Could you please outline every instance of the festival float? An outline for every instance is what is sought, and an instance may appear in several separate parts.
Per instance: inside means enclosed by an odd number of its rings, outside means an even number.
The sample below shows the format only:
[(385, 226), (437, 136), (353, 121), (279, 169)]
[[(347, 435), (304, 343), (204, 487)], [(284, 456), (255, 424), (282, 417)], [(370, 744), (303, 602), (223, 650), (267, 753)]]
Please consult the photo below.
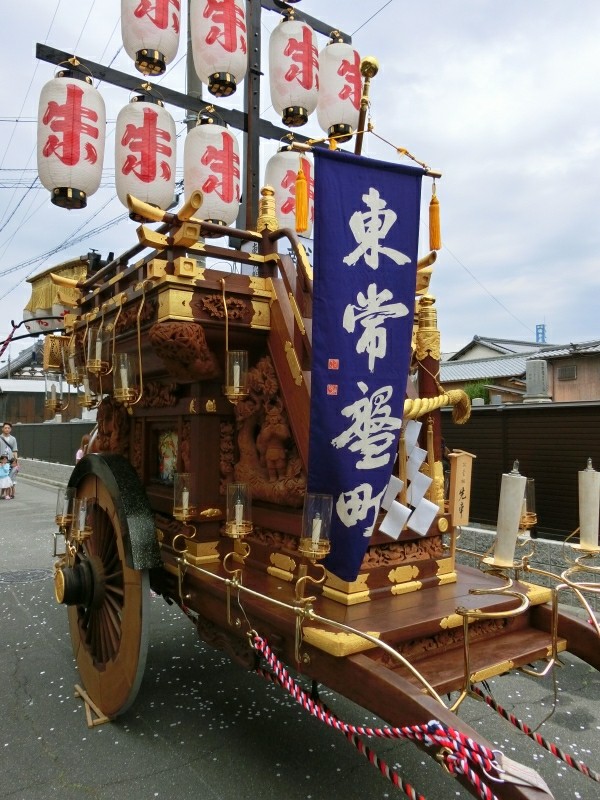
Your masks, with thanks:
[[(55, 598), (65, 606), (90, 725), (115, 718), (131, 708), (144, 675), (150, 591), (179, 606), (203, 640), (247, 668), (266, 672), (313, 714), (358, 741), (361, 736), (408, 737), (479, 797), (528, 800), (553, 797), (539, 775), (503, 755), (460, 719), (461, 704), (468, 696), (486, 696), (485, 681), (519, 668), (544, 680), (566, 650), (600, 669), (599, 629), (586, 599), (594, 581), (582, 581), (598, 553), (598, 473), (590, 466), (581, 479), (586, 502), (585, 535), (570, 546), (574, 557), (548, 588), (537, 584), (527, 532), (535, 517), (524, 501), (527, 481), (516, 468), (503, 477), (496, 547), (474, 569), (457, 563), (460, 528), (468, 522), (473, 455), (462, 451), (443, 454), (440, 409), (450, 406), (457, 425), (468, 421), (471, 406), (463, 391), (445, 391), (439, 381), (440, 338), (430, 286), (441, 241), (436, 183), (442, 176), (399, 146), (385, 163), (362, 155), (363, 139), (372, 134), (368, 89), (378, 70), (377, 60), (359, 55), (347, 33), (302, 13), (301, 3), (189, 0), (194, 62), (211, 101), (151, 84), (174, 57), (183, 3), (123, 1), (121, 17), (125, 46), (142, 76), (120, 72), (40, 44), (36, 55), (60, 70), (41, 96), (38, 148), (39, 172), (55, 205), (82, 208), (98, 185), (104, 150), (104, 106), (89, 76), (129, 89), (132, 99), (118, 116), (115, 155), (117, 191), (134, 221), (131, 248), (74, 276), (57, 267), (50, 279), (71, 300), (60, 332), (46, 337), (45, 369), (55, 377), (46, 401), (50, 415), (60, 411), (69, 392), (98, 417), (91, 447), (58, 497), (55, 540)], [(380, 729), (361, 729), (337, 718), (319, 703), (318, 685), (333, 689), (383, 719)], [(269, 43), (270, 98), (284, 128), (258, 117), (261, 82), (260, 20), (262, 14), (280, 15)], [(184, 144), (185, 197), (173, 207), (176, 139), (168, 106), (187, 109), (195, 120)], [(430, 243), (420, 255), (419, 226), (424, 182), (429, 188)], [(593, 621), (559, 610), (559, 594), (574, 591)], [(266, 138), (282, 144), (265, 169), (259, 162), (259, 142)], [(313, 112), (324, 130), (322, 139), (307, 139), (299, 130)], [(244, 113), (211, 102), (245, 91)], [(231, 130), (245, 131), (243, 159)], [(395, 786), (413, 791), (388, 769)]]

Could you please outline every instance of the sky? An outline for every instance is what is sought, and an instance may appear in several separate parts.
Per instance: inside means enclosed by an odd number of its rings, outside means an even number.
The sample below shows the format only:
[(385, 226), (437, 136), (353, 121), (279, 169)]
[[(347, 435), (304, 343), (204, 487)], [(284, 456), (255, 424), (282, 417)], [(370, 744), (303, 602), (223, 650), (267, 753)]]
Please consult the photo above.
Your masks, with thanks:
[[(363, 154), (395, 163), (412, 163), (398, 154), (400, 147), (443, 174), (436, 187), (440, 202), (443, 245), (435, 265), (430, 290), (436, 298), (443, 353), (464, 347), (475, 335), (535, 342), (536, 326), (545, 323), (547, 343), (560, 344), (600, 339), (598, 316), (600, 277), (599, 179), (600, 175), (600, 46), (600, 3), (596, 0), (374, 0), (370, 3), (301, 0), (296, 7), (352, 35), (361, 56), (376, 55), (381, 68), (371, 84), (371, 120), (376, 135), (365, 136)], [(136, 242), (135, 226), (116, 196), (114, 185), (114, 122), (120, 108), (130, 100), (126, 90), (100, 85), (106, 104), (108, 124), (103, 182), (85, 210), (68, 211), (54, 207), (37, 177), (35, 149), (38, 100), (43, 85), (54, 76), (55, 67), (35, 59), (36, 41), (139, 76), (120, 42), (120, 0), (28, 0), (5, 8), (5, 76), (0, 82), (0, 339), (4, 341), (31, 295), (26, 278), (94, 248), (104, 256), (127, 249)], [(185, 34), (176, 60), (157, 83), (185, 92)], [(428, 251), (427, 214), (431, 183), (424, 180), (420, 256)], [(262, 21), (263, 51), (280, 16), (265, 11)], [(181, 158), (185, 128), (183, 111), (169, 107), (176, 121)], [(262, 96), (262, 116), (278, 123), (265, 85)], [(298, 131), (307, 135), (321, 135), (315, 119)], [(12, 358), (32, 340), (12, 343)], [(266, 163), (274, 144), (262, 148), (261, 159)], [(241, 107), (240, 89), (229, 106)], [(327, 42), (319, 36), (319, 50)]]

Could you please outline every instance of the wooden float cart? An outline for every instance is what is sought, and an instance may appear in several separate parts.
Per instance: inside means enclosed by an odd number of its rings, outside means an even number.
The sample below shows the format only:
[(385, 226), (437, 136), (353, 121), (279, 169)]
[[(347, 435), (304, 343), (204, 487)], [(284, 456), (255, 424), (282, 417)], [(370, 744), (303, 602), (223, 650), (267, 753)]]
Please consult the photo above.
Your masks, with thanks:
[[(434, 254), (420, 263), (412, 365), (419, 374), (419, 397), (405, 402), (405, 417), (428, 420), (429, 470), (440, 511), (424, 538), (405, 529), (396, 542), (375, 530), (357, 579), (348, 583), (325, 571), (299, 546), (306, 475), (309, 413), (311, 269), (294, 234), (277, 229), (271, 190), (264, 189), (256, 231), (232, 231), (237, 240), (253, 243), (252, 252), (210, 245), (211, 225), (194, 219), (202, 198), (197, 194), (177, 213), (161, 213), (158, 232), (141, 223), (136, 246), (77, 283), (78, 305), (57, 348), (80, 353), (101, 325), (113, 352), (128, 354), (139, 374), (127, 387), (108, 362), (91, 371), (79, 401), (99, 411), (92, 451), (76, 465), (69, 482), (76, 499), (86, 498), (94, 509), (90, 521), (61, 526), (66, 552), (55, 564), (56, 599), (67, 605), (73, 648), (84, 690), (99, 713), (114, 719), (134, 702), (145, 668), (149, 588), (182, 608), (202, 638), (249, 669), (255, 667), (258, 641), (266, 642), (278, 659), (314, 681), (330, 687), (399, 728), (437, 721), (491, 749), (491, 745), (453, 713), (476, 683), (542, 659), (548, 667), (565, 648), (599, 669), (597, 629), (556, 609), (556, 591), (506, 577), (511, 570), (480, 571), (456, 564), (456, 524), (465, 522), (456, 495), (468, 496), (470, 461), (451, 456), (450, 500), (444, 499), (438, 408), (452, 404), (459, 422), (468, 418), (469, 406), (462, 393), (441, 393), (436, 381), (439, 346), (433, 299), (427, 291)], [(253, 529), (243, 538), (227, 536), (226, 486), (234, 478), (251, 484)], [(248, 395), (234, 405), (224, 394), (225, 349), (248, 351), (250, 368)], [(551, 797), (550, 792), (496, 778), (492, 790), (501, 800)], [(174, 500), (173, 473), (193, 476), (184, 510)], [(138, 216), (156, 221), (158, 212), (131, 198), (131, 208)], [(240, 265), (236, 273), (205, 266), (207, 257)], [(287, 235), (294, 257), (276, 254), (276, 241)], [(417, 741), (428, 753), (444, 760), (451, 751)], [(470, 768), (483, 782), (486, 770), (475, 762)], [(442, 696), (458, 692), (458, 701), (443, 701)], [(475, 795), (471, 779), (459, 777)]]

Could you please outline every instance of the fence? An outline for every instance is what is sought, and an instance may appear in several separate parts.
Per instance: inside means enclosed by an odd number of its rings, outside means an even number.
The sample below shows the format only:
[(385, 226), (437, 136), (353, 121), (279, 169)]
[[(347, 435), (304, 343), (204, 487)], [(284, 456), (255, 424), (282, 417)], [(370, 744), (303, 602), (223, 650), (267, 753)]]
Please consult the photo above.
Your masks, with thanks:
[(538, 520), (537, 533), (548, 538), (563, 539), (578, 527), (578, 471), (584, 469), (590, 456), (596, 468), (600, 467), (600, 403), (548, 403), (474, 407), (469, 421), (463, 426), (453, 425), (449, 409), (442, 412), (443, 434), (447, 447), (465, 450), (477, 456), (474, 462), (471, 501), (471, 520), (476, 523), (496, 526), (501, 475), (512, 469), (514, 460), (518, 460), (521, 474), (534, 479)]
[(61, 423), (17, 424), (13, 426), (12, 432), (18, 443), (19, 457), (60, 464), (75, 465), (75, 454), (80, 444), (82, 436), (89, 433), (93, 430), (95, 423), (78, 421), (77, 422)]

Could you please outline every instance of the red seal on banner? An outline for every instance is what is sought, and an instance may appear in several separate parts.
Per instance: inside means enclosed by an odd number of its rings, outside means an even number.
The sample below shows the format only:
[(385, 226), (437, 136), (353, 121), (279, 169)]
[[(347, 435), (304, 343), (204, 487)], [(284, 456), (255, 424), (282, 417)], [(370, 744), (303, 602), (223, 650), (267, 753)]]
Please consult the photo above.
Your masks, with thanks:
[(336, 384), (327, 384), (327, 395), (330, 396), (336, 396), (338, 393), (338, 385)]
[(332, 359), (328, 359), (328, 369), (331, 370), (339, 370), (339, 359), (331, 358)]

